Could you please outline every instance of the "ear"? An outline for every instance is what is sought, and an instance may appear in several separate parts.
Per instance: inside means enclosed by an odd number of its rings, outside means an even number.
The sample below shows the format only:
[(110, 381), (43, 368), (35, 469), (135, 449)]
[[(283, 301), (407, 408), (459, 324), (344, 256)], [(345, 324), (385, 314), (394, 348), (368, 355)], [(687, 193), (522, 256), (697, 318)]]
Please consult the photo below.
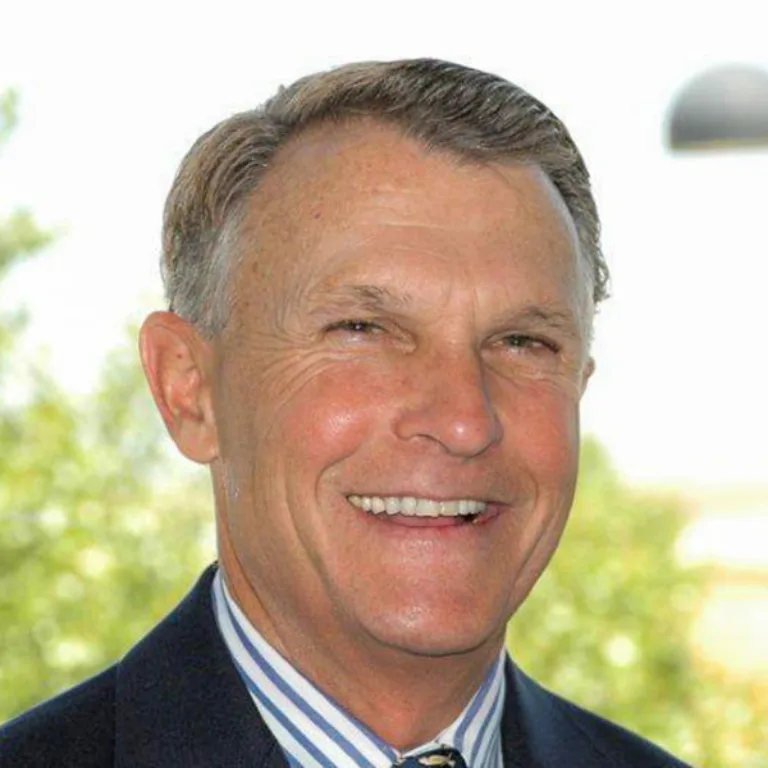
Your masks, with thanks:
[(212, 385), (214, 366), (213, 346), (201, 336), (190, 323), (171, 312), (154, 312), (144, 322), (140, 332), (139, 345), (143, 367), (156, 404), (170, 435), (183, 455), (198, 463), (211, 463), (218, 455), (218, 440), (214, 415)]
[(583, 396), (586, 390), (589, 381), (595, 370), (595, 362), (593, 358), (589, 356), (583, 367), (581, 374), (581, 387), (580, 396)]

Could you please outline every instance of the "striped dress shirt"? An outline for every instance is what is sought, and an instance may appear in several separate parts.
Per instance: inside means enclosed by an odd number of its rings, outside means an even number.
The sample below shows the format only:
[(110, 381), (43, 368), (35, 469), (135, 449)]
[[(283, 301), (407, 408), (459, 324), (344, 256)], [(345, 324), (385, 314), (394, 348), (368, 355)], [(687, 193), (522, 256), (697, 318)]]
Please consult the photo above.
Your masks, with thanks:
[(230, 595), (219, 570), (214, 578), (212, 590), (214, 610), (219, 628), (235, 664), (261, 716), (281, 747), (290, 766), (304, 768), (389, 768), (402, 757), (416, 754), (438, 746), (452, 747), (461, 753), (470, 768), (503, 768), (500, 726), (505, 694), (504, 662), (506, 657), (503, 652), (466, 708), (454, 722), (430, 742), (403, 754), (384, 742), (363, 724), (354, 718), (300, 673), (267, 642), (244, 615)]

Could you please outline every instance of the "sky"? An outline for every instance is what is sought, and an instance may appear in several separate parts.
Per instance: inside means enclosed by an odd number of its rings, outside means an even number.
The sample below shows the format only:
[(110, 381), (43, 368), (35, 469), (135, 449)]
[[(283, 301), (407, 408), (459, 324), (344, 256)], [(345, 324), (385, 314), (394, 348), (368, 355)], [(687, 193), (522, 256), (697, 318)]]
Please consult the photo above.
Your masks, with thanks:
[(70, 391), (87, 395), (96, 380), (104, 353), (126, 340), (125, 326), (163, 303), (158, 268), (161, 207), (179, 161), (196, 137), (223, 117), (259, 104), (278, 87), (304, 74), (350, 61), (425, 56), (445, 58), (497, 73), (525, 87), (548, 104), (568, 125), (588, 162), (603, 223), (603, 246), (613, 274), (612, 296), (598, 314), (594, 352), (598, 367), (583, 402), (583, 430), (603, 441), (618, 468), (632, 483), (706, 487), (768, 485), (767, 325), (768, 245), (765, 181), (768, 176), (768, 151), (679, 156), (664, 148), (668, 107), (688, 80), (716, 64), (743, 63), (768, 68), (765, 34), (768, 5), (740, 0), (723, 3), (493, 2), (454, 3), (424, 1), (277, 3), (240, 2), (66, 3), (24, 0), (0, 12), (0, 89), (17, 88), (21, 99), (19, 128), (0, 158), (0, 216), (24, 205), (60, 237), (43, 255), (15, 271), (0, 297), (4, 305), (24, 303), (34, 316), (28, 347), (46, 348), (57, 377)]

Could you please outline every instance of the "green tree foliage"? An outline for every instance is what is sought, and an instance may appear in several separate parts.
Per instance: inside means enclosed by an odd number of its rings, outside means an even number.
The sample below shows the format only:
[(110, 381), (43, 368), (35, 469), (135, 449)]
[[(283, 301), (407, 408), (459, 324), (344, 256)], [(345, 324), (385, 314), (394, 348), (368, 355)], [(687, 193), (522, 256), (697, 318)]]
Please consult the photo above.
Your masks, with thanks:
[[(137, 366), (114, 358), (111, 373), (96, 396), (82, 403), (68, 401), (44, 379), (23, 407), (0, 411), (0, 645), (0, 721), (103, 667), (124, 653), (184, 592), (213, 552), (209, 495), (202, 484), (177, 469), (161, 448), (163, 441), (160, 426), (143, 391)], [(179, 475), (178, 482), (158, 484), (159, 470)]]
[[(0, 398), (0, 722), (101, 668), (119, 656), (167, 611), (213, 554), (210, 498), (200, 476), (193, 478), (166, 453), (163, 429), (146, 392), (133, 351), (117, 351), (107, 363), (99, 391), (81, 402), (65, 396), (42, 367), (30, 363), (23, 368), (15, 352), (26, 322), (22, 312), (0, 314), (0, 393), (15, 392), (15, 396)], [(0, 221), (0, 289), (7, 274), (51, 240), (23, 211)], [(0, 137), (8, 137), (14, 120), (15, 99), (7, 97), (0, 102)]]
[(682, 568), (675, 555), (675, 544), (688, 518), (675, 500), (632, 491), (620, 481), (601, 448), (588, 439), (583, 446), (579, 488), (571, 520), (558, 553), (528, 600), (509, 625), (508, 642), (514, 656), (524, 669), (551, 689), (642, 734), (702, 768), (763, 766), (768, 733), (765, 728), (768, 700), (746, 686), (736, 684), (696, 663), (688, 644), (693, 622), (706, 596), (707, 571)]
[[(169, 443), (144, 387), (134, 351), (118, 351), (106, 365), (99, 390), (82, 402), (65, 396), (40, 366), (20, 371), (13, 349), (23, 330), (23, 315), (0, 315), (0, 394), (24, 381), (23, 398), (0, 398), (0, 722), (95, 672), (120, 656), (179, 599), (213, 555), (210, 491), (203, 475), (191, 476), (164, 447)], [(705, 594), (705, 574), (681, 569), (673, 550), (686, 517), (673, 501), (634, 493), (619, 480), (600, 448), (588, 440), (583, 451), (581, 479), (572, 521), (552, 565), (510, 626), (509, 643), (518, 662), (535, 677), (562, 694), (646, 734), (702, 768), (756, 768), (764, 763), (768, 714), (765, 691), (740, 687), (723, 675), (697, 667), (687, 645), (691, 623)], [(50, 240), (29, 214), (19, 213), (0, 222), (0, 280)], [(9, 136), (16, 102), (7, 97), (0, 105), (0, 138)]]

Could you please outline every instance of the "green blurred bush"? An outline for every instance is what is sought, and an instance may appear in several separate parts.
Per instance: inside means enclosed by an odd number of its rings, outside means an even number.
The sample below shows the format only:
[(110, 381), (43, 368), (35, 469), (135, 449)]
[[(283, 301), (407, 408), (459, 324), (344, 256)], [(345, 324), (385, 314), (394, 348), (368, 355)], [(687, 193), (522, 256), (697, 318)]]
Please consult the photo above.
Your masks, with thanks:
[[(163, 428), (145, 389), (134, 350), (116, 351), (106, 365), (99, 390), (81, 402), (65, 395), (50, 377), (44, 364), (23, 357), (18, 347), (26, 324), (24, 308), (0, 312), (0, 722), (114, 661), (171, 607), (214, 553), (210, 494), (203, 472), (194, 476), (169, 454)], [(27, 212), (17, 212), (0, 221), (0, 308), (13, 303), (3, 292), (3, 281), (12, 269), (47, 245), (51, 238)], [(15, 96), (7, 95), (0, 99), (0, 145), (11, 133), (15, 119)]]
[(750, 767), (766, 766), (768, 691), (729, 680), (726, 674), (697, 665), (689, 644), (693, 622), (701, 609), (710, 575), (706, 570), (681, 567), (675, 555), (675, 545), (688, 519), (682, 506), (673, 499), (632, 490), (621, 482), (600, 446), (588, 439), (583, 446), (578, 492), (569, 526), (551, 565), (510, 624), (507, 643), (519, 664), (547, 687), (642, 734), (701, 768)]

